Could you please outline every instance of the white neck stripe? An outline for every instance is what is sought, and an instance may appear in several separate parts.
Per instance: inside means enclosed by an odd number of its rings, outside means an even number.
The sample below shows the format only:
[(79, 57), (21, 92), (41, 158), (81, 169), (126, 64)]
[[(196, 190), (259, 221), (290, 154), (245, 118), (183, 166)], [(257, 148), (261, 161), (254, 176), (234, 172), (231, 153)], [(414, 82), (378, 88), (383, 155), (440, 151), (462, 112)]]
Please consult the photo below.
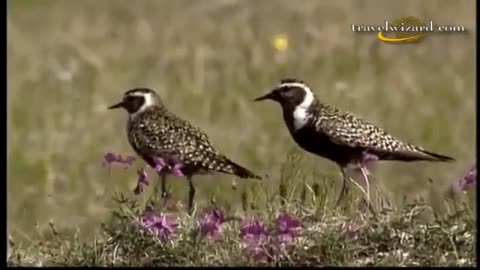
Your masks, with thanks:
[(150, 107), (154, 105), (155, 103), (154, 99), (151, 93), (131, 93), (130, 96), (139, 96), (144, 97), (144, 104), (134, 113), (130, 114), (130, 118), (133, 118), (137, 116), (137, 115), (145, 110)]
[(304, 83), (283, 83), (278, 87), (296, 87), (304, 89), (306, 88), (310, 90)]
[(303, 100), (295, 109), (293, 113), (294, 126), (295, 130), (297, 130), (303, 127), (308, 121), (311, 116), (309, 115), (308, 110), (314, 101), (315, 99), (314, 95), (310, 88), (303, 84), (297, 83), (287, 83), (289, 84), (284, 84), (285, 86), (298, 87), (303, 89), (305, 93), (305, 95)]

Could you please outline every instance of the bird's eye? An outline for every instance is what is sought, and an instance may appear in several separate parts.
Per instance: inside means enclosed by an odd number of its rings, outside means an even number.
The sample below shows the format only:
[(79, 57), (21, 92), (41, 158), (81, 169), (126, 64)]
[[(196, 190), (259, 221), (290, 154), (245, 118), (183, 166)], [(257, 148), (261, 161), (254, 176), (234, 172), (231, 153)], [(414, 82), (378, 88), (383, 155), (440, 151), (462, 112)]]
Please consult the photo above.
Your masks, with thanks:
[(281, 92), (284, 94), (286, 94), (290, 93), (292, 88), (290, 87), (283, 87)]

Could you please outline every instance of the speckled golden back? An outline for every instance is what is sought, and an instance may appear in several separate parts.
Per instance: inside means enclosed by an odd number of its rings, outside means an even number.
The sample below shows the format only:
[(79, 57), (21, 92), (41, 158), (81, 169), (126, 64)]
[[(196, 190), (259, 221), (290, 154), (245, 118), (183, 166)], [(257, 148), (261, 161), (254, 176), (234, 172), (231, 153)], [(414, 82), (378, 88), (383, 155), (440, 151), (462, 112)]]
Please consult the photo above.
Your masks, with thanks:
[(129, 141), (134, 149), (141, 154), (157, 155), (170, 153), (174, 155), (181, 161), (185, 163), (199, 164), (207, 166), (208, 160), (213, 159), (224, 158), (211, 144), (207, 135), (186, 121), (169, 112), (163, 108), (157, 107), (151, 107), (142, 112), (134, 118), (129, 119), (128, 128), (128, 135)]
[(401, 141), (380, 128), (348, 112), (344, 112), (330, 105), (319, 104), (317, 107), (318, 113), (314, 114), (318, 116), (315, 122), (316, 128), (318, 132), (323, 132), (329, 135), (334, 142), (352, 147), (364, 147), (377, 150), (390, 151), (416, 151), (422, 148)]

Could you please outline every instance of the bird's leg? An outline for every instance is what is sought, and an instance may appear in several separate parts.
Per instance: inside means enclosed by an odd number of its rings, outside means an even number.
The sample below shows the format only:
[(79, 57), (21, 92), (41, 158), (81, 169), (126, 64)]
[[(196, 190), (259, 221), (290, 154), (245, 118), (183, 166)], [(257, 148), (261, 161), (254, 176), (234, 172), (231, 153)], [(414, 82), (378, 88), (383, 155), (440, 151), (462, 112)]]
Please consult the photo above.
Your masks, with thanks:
[(348, 177), (346, 173), (346, 169), (345, 167), (340, 165), (340, 168), (343, 180), (342, 189), (340, 193), (339, 197), (337, 201), (337, 206), (343, 198), (343, 196), (347, 194), (348, 192)]
[(188, 202), (188, 212), (191, 216), (192, 212), (193, 202), (195, 194), (195, 189), (192, 180), (192, 176), (187, 176), (187, 179), (189, 183), (189, 187)]
[(158, 179), (158, 180), (154, 186), (153, 194), (150, 196), (149, 200), (149, 204), (153, 205), (152, 206), (157, 204), (158, 200), (160, 197), (162, 198), (166, 197), (167, 194), (166, 189), (166, 179), (167, 175), (165, 173), (157, 171)]
[[(156, 171), (159, 177), (161, 189), (161, 195), (160, 193), (161, 198), (163, 198), (167, 196), (166, 185), (166, 172), (164, 172), (164, 168), (168, 168), (170, 167), (162, 157), (155, 157), (153, 158), (155, 165), (154, 170)], [(158, 197), (158, 185), (155, 187), (157, 187), (155, 191), (155, 196)]]
[(166, 189), (166, 180), (167, 176), (166, 173), (161, 172), (157, 172), (158, 177), (158, 181), (157, 182), (154, 186), (153, 194), (150, 196), (148, 204), (152, 206), (156, 205), (158, 202), (159, 198), (167, 198), (168, 193)]
[(161, 196), (162, 198), (166, 197), (168, 193), (166, 187), (166, 181), (167, 175), (164, 173), (158, 173), (160, 179), (161, 191)]

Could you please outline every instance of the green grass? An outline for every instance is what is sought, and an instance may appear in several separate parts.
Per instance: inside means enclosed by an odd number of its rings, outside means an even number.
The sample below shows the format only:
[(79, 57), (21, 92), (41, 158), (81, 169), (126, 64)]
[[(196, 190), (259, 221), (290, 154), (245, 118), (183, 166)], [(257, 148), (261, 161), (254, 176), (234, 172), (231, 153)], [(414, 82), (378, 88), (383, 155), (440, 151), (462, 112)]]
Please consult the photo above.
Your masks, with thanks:
[[(221, 225), (223, 229), (220, 238), (202, 237), (198, 232), (198, 219), (187, 216), (180, 212), (171, 213), (179, 225), (172, 236), (167, 240), (162, 240), (139, 228), (137, 219), (145, 208), (127, 195), (120, 194), (115, 197), (118, 207), (101, 227), (102, 231), (98, 238), (88, 241), (81, 240), (78, 233), (60, 232), (54, 224), (50, 222), (50, 232), (44, 240), (25, 246), (10, 239), (9, 265), (52, 266), (172, 266), (258, 266), (262, 265), (281, 266), (475, 266), (476, 262), (474, 247), (475, 221), (470, 214), (462, 210), (439, 217), (430, 207), (419, 201), (409, 204), (399, 211), (384, 208), (380, 211), (369, 211), (365, 208), (358, 207), (353, 211), (344, 212), (337, 209), (326, 208), (323, 201), (326, 197), (314, 192), (306, 192), (305, 200), (296, 200), (284, 201), (272, 198), (266, 210), (255, 210), (245, 206), (246, 212), (233, 214), (226, 212), (232, 219)], [(245, 248), (239, 234), (242, 219), (253, 217), (265, 222), (268, 228), (274, 227), (274, 221), (280, 212), (287, 212), (302, 220), (302, 228), (292, 244), (278, 251), (269, 250), (266, 257), (256, 260)], [(150, 207), (161, 208), (160, 204), (150, 204)]]
[[(299, 150), (286, 130), (278, 105), (271, 103), (253, 103), (252, 99), (266, 92), (284, 77), (297, 77), (307, 82), (322, 101), (336, 105), (373, 122), (402, 139), (421, 145), (430, 150), (455, 157), (457, 162), (450, 164), (427, 164), (378, 163), (373, 170), (375, 183), (383, 193), (374, 192), (376, 210), (380, 209), (380, 200), (387, 200), (396, 213), (401, 213), (410, 204), (421, 198), (432, 212), (444, 219), (459, 211), (465, 211), (453, 221), (475, 220), (475, 191), (457, 195), (451, 187), (475, 158), (475, 9), (472, 1), (305, 1), (294, 4), (289, 1), (139, 1), (132, 4), (128, 1), (18, 1), (9, 2), (8, 31), (8, 102), (9, 106), (8, 189), (8, 232), (15, 244), (9, 262), (21, 264), (41, 261), (64, 264), (111, 264), (111, 259), (91, 257), (92, 243), (98, 243), (108, 255), (113, 244), (107, 242), (101, 224), (110, 220), (109, 214), (119, 208), (111, 199), (116, 192), (130, 194), (135, 184), (135, 170), (109, 169), (101, 167), (102, 157), (108, 151), (134, 155), (125, 136), (126, 113), (107, 111), (106, 107), (118, 101), (128, 88), (143, 86), (155, 89), (171, 110), (204, 130), (219, 149), (234, 160), (261, 175), (268, 175), (263, 182), (243, 181), (224, 175), (201, 176), (194, 179), (197, 190), (196, 201), (200, 209), (213, 202), (235, 213), (244, 213), (242, 205), (249, 204), (248, 210), (278, 212), (281, 206), (269, 203), (286, 190), (287, 201), (291, 203), (302, 197), (307, 186), (316, 188), (322, 199), (308, 208), (333, 209), (327, 213), (315, 213), (327, 219), (340, 220), (353, 214), (361, 194), (356, 190), (347, 199), (350, 208), (337, 210), (333, 202), (341, 188), (340, 174), (335, 164)], [(429, 19), (438, 24), (459, 24), (468, 28), (469, 34), (433, 34), (421, 42), (404, 46), (380, 43), (373, 34), (351, 33), (351, 24), (378, 24), (405, 15)], [(338, 259), (340, 249), (323, 247), (323, 258), (312, 258), (323, 264), (355, 264), (355, 250)], [(186, 181), (171, 177), (169, 182), (175, 197), (184, 200), (186, 193)], [(61, 234), (63, 244), (51, 249), (52, 258), (45, 257), (45, 245), (59, 240), (51, 235), (51, 222)], [(273, 36), (283, 33), (288, 36), (289, 48), (281, 53), (272, 47)], [(149, 264), (142, 258), (127, 254), (120, 264)], [(429, 250), (431, 264), (440, 263), (439, 254), (450, 249), (441, 247), (439, 251)], [(149, 187), (145, 195), (132, 198), (143, 205), (151, 191)], [(63, 249), (73, 253), (69, 261), (57, 254)], [(337, 237), (327, 221), (327, 235), (311, 237)], [(370, 226), (390, 226), (382, 221), (364, 221)], [(244, 264), (241, 258), (226, 259), (225, 264)], [(204, 263), (199, 256), (178, 264)], [(474, 261), (473, 254), (466, 252), (466, 261)], [(437, 220), (432, 214), (425, 218), (430, 222)], [(439, 235), (438, 246), (447, 239)], [(406, 261), (392, 261), (384, 263), (402, 264)], [(125, 237), (137, 237), (134, 232)]]

